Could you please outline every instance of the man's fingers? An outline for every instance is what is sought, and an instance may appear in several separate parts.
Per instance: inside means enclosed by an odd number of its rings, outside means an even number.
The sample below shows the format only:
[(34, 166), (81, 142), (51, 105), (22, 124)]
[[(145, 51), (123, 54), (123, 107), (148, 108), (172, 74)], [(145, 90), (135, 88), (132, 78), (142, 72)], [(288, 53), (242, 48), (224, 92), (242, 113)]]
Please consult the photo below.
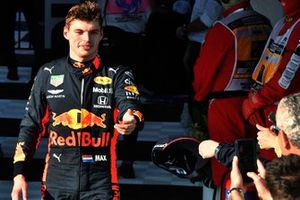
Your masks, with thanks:
[(122, 124), (125, 125), (130, 125), (134, 123), (135, 123), (135, 121), (133, 117), (130, 121), (122, 121)]
[(260, 177), (254, 172), (248, 172), (247, 175), (249, 177), (255, 182), (259, 180), (260, 179), (262, 178)]
[(128, 109), (127, 112), (132, 115), (133, 115), (133, 110), (132, 109)]
[(135, 128), (135, 127), (134, 125), (130, 126), (126, 126), (118, 124), (115, 124), (114, 127), (120, 134), (128, 134), (132, 132)]
[(258, 171), (261, 177), (264, 178), (265, 178), (265, 174), (266, 172), (264, 167), (261, 161), (258, 159), (257, 162)]
[(13, 200), (19, 200), (19, 196), (18, 192), (13, 191), (11, 195), (12, 199)]
[(28, 186), (27, 182), (25, 182), (25, 186), (22, 188), (23, 196), (23, 200), (28, 200)]
[(234, 156), (232, 163), (232, 170), (236, 171), (238, 167), (238, 157), (236, 156)]
[(23, 200), (28, 200), (27, 195), (27, 188), (22, 188), (22, 194)]
[(266, 130), (268, 130), (268, 128), (266, 128), (258, 124), (256, 124), (256, 128), (261, 131)]
[(122, 127), (118, 124), (115, 124), (114, 127), (118, 132), (122, 134), (124, 131)]
[(133, 113), (135, 112), (131, 109), (128, 109), (125, 114), (124, 114), (122, 119), (123, 119), (124, 122), (129, 121), (131, 121), (135, 119)]
[(131, 129), (135, 127), (135, 123), (128, 123), (122, 122), (121, 124), (119, 123), (120, 124), (115, 124), (114, 128), (115, 127), (116, 128), (117, 127), (123, 129), (127, 130), (125, 129)]

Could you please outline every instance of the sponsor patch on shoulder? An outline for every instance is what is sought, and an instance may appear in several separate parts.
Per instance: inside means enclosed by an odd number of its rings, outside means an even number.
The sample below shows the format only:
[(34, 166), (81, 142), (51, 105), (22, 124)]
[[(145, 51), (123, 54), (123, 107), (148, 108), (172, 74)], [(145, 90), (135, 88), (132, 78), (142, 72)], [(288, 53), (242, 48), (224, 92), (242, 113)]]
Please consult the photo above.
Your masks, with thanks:
[(129, 86), (125, 86), (124, 89), (137, 95), (139, 95), (139, 92), (136, 86), (132, 85), (127, 85)]
[(61, 75), (51, 75), (50, 80), (50, 84), (56, 87), (60, 85), (64, 82), (64, 75), (63, 74)]

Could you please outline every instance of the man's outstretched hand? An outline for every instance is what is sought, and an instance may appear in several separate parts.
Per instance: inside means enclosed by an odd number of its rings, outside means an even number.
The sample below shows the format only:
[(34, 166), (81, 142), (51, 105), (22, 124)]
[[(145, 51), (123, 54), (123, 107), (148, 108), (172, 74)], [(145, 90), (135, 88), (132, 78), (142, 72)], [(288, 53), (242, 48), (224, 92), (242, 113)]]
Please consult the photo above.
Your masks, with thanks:
[(132, 109), (128, 109), (126, 113), (123, 115), (122, 120), (115, 124), (114, 127), (119, 133), (123, 135), (127, 135), (131, 133), (136, 128), (136, 124), (137, 122), (133, 113), (134, 111)]

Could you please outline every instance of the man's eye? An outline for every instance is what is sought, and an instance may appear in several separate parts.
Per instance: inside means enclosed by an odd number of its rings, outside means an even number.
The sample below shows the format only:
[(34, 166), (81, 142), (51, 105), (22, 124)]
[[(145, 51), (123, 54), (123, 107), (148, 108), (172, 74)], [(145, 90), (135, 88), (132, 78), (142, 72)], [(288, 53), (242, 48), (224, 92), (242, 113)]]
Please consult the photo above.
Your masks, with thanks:
[(95, 35), (99, 34), (100, 31), (93, 31), (91, 32), (94, 36)]

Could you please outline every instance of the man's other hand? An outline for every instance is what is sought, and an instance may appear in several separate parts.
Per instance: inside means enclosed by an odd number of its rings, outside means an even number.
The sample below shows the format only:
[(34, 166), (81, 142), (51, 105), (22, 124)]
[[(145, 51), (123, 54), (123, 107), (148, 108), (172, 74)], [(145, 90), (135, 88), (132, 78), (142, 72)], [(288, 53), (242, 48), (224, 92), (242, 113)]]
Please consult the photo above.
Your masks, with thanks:
[(24, 176), (22, 175), (18, 175), (14, 177), (14, 183), (13, 188), (11, 194), (12, 200), (19, 200), (20, 198), (20, 193), (22, 193), (22, 196), (23, 200), (28, 200), (28, 185), (26, 181)]

